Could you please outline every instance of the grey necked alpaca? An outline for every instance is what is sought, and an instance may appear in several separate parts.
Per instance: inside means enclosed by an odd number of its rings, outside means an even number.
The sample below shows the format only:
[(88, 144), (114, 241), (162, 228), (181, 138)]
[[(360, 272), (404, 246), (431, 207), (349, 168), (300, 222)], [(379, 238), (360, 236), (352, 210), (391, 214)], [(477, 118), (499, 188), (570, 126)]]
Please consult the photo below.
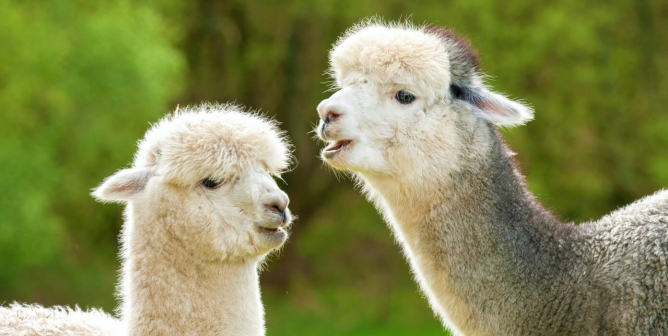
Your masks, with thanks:
[(368, 197), (385, 217), (410, 262), (417, 280), (444, 324), (457, 335), (533, 335), (668, 335), (668, 190), (658, 192), (596, 221), (577, 225), (560, 222), (540, 205), (528, 189), (495, 125), (520, 125), (534, 117), (530, 108), (492, 92), (483, 84), (477, 54), (466, 40), (447, 30), (399, 24), (386, 25), (378, 22), (365, 22), (350, 29), (335, 45), (330, 54), (331, 70), (339, 90), (317, 107), (321, 122), (317, 129), (318, 135), (330, 143), (322, 152), (323, 159), (335, 168), (351, 171)]

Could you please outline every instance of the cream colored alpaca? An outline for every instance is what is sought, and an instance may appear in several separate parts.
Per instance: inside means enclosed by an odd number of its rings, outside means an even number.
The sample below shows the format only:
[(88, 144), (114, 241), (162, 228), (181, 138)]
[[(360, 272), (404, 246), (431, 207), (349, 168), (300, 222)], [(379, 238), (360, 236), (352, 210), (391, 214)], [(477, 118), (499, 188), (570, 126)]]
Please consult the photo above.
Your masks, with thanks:
[(321, 155), (330, 166), (351, 171), (369, 198), (384, 216), (404, 250), (418, 281), (436, 313), (455, 335), (481, 336), (610, 335), (668, 335), (668, 190), (661, 191), (594, 222), (577, 225), (560, 222), (542, 207), (528, 190), (496, 125), (521, 125), (533, 118), (533, 110), (494, 92), (483, 84), (477, 53), (466, 40), (450, 30), (414, 26), (407, 24), (386, 25), (378, 22), (365, 22), (349, 30), (335, 45), (330, 54), (331, 70), (339, 90), (317, 107), (321, 122), (317, 129), (318, 135), (329, 143)]
[[(264, 316), (258, 280), (258, 265), (268, 253), (282, 245), (287, 238), (286, 228), (291, 222), (287, 195), (279, 189), (273, 177), (278, 177), (289, 164), (289, 144), (274, 123), (257, 115), (242, 112), (236, 106), (205, 105), (184, 110), (164, 119), (151, 128), (141, 142), (132, 167), (121, 170), (107, 179), (92, 194), (102, 201), (127, 203), (121, 241), (123, 265), (120, 289), (122, 330), (92, 331), (87, 334), (69, 329), (43, 330), (42, 335), (224, 335), (265, 335)], [(0, 323), (0, 330), (14, 330), (18, 333), (37, 328), (31, 321), (23, 319), (23, 324)], [(17, 312), (13, 306), (2, 312), (0, 321)]]
[(123, 329), (122, 324), (119, 320), (100, 310), (94, 309), (83, 311), (77, 307), (73, 309), (66, 307), (57, 306), (46, 308), (39, 305), (23, 305), (14, 303), (7, 307), (0, 307), (0, 336), (117, 336), (123, 335)]

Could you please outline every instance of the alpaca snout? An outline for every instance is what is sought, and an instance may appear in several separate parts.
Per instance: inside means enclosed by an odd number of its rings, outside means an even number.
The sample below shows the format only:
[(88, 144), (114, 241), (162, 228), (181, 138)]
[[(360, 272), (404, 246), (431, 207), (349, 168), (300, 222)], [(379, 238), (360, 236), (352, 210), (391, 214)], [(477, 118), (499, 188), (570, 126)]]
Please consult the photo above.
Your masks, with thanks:
[(333, 137), (332, 133), (332, 129), (335, 128), (329, 123), (322, 121), (321, 121), (317, 131), (317, 133), (320, 139), (327, 141), (331, 139)]
[(343, 105), (337, 103), (333, 98), (335, 97), (331, 97), (322, 101), (321, 101), (317, 108), (318, 114), (322, 122), (326, 124), (335, 121), (343, 115), (345, 114), (345, 109)]
[(277, 191), (271, 194), (265, 201), (265, 207), (273, 210), (279, 212), (284, 212), (287, 208), (289, 204), (289, 198), (287, 194), (281, 190), (277, 190)]
[(282, 226), (291, 222), (292, 218), (291, 214), (288, 208), (289, 202), (289, 198), (285, 192), (278, 190), (278, 192), (271, 194), (273, 195), (268, 196), (264, 203), (264, 208), (271, 218), (270, 221), (275, 223), (277, 227)]
[(340, 118), (343, 114), (342, 109), (334, 104), (332, 102), (331, 98), (323, 100), (317, 107), (318, 114), (320, 118), (320, 123), (317, 129), (318, 136), (324, 140), (328, 140), (332, 135), (327, 133), (331, 133), (333, 126), (332, 124)]
[(330, 117), (332, 116), (330, 114), (336, 115), (340, 115), (342, 113), (340, 113), (333, 108), (330, 99), (323, 99), (325, 100), (321, 101), (317, 107), (317, 111), (321, 121), (326, 122), (324, 123), (331, 121)]
[(341, 135), (342, 130), (345, 126), (343, 122), (339, 120), (341, 116), (341, 114), (335, 116), (331, 115), (327, 116), (325, 120), (321, 120), (316, 131), (317, 134), (320, 139), (326, 141), (337, 140)]

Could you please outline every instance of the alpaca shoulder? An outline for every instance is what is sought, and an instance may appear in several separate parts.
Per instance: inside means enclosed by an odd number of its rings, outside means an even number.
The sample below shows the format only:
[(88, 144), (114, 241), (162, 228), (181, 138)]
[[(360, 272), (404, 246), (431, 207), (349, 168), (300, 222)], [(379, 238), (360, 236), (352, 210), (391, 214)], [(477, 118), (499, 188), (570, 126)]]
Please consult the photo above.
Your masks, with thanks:
[(25, 304), (13, 303), (8, 306), (0, 307), (0, 335), (71, 335), (94, 336), (112, 336), (121, 335), (122, 329), (122, 322), (110, 315), (96, 309), (84, 311), (77, 307), (73, 308), (57, 306), (47, 308), (36, 304), (29, 305)]

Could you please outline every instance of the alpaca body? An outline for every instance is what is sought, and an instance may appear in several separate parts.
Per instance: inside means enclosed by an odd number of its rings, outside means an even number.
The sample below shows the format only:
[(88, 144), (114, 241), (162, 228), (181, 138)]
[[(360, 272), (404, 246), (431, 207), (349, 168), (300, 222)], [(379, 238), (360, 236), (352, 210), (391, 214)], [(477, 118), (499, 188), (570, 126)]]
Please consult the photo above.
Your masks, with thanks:
[(92, 309), (84, 311), (78, 308), (60, 307), (56, 306), (47, 308), (37, 305), (25, 305), (14, 303), (6, 307), (0, 307), (0, 335), (25, 336), (41, 335), (46, 336), (122, 336), (122, 322), (100, 310)]
[(496, 126), (520, 126), (533, 118), (532, 108), (492, 91), (485, 85), (477, 54), (468, 41), (451, 30), (369, 20), (354, 26), (337, 41), (330, 53), (330, 71), (339, 90), (320, 103), (317, 109), (321, 120), (316, 130), (319, 137), (329, 143), (322, 151), (322, 159), (333, 168), (350, 171), (367, 196), (384, 216), (403, 249), (418, 282), (438, 316), (457, 336), (555, 336), (559, 335), (602, 336), (668, 335), (668, 191), (662, 191), (615, 212), (597, 221), (578, 225), (560, 222), (539, 204), (528, 190)]
[(222, 263), (218, 260), (203, 258), (188, 249), (178, 237), (162, 229), (169, 226), (157, 220), (155, 215), (146, 216), (145, 212), (133, 209), (146, 204), (127, 208), (132, 213), (133, 223), (124, 229), (125, 257), (121, 294), (124, 299), (122, 309), (123, 320), (127, 321), (128, 335), (174, 335), (176, 330), (195, 335), (265, 335), (264, 312), (260, 296), (258, 269), (258, 259), (247, 259)]
[(287, 229), (292, 219), (288, 208), (289, 199), (273, 180), (289, 165), (289, 144), (274, 122), (231, 105), (201, 105), (164, 118), (152, 127), (141, 142), (132, 167), (121, 170), (106, 179), (92, 194), (99, 200), (105, 202), (119, 202), (127, 205), (121, 239), (122, 270), (119, 291), (121, 321), (96, 310), (85, 312), (65, 308), (13, 305), (7, 308), (0, 307), (0, 335), (52, 336), (71, 335), (94, 336), (231, 335), (260, 336), (265, 334), (264, 315), (259, 289), (258, 266), (265, 256), (282, 245), (287, 239)]
[[(668, 263), (668, 191), (659, 192), (613, 213), (596, 222), (574, 225), (559, 222), (542, 208), (527, 190), (501, 142), (498, 138), (497, 147), (489, 149), (489, 165), (478, 167), (459, 176), (456, 184), (436, 181), (415, 181), (416, 176), (406, 176), (406, 180), (387, 179), (361, 176), (367, 187), (368, 194), (386, 218), (405, 251), (417, 279), (435, 311), (452, 330), (464, 335), (640, 335), (659, 331), (668, 332)], [(490, 136), (497, 136), (494, 130), (489, 131)]]
[(141, 142), (132, 167), (118, 172), (107, 179), (93, 194), (100, 200), (127, 203), (121, 240), (123, 267), (120, 291), (122, 320), (126, 322), (128, 336), (155, 335), (243, 335), (256, 336), (265, 334), (264, 315), (259, 286), (258, 265), (268, 253), (280, 247), (287, 238), (286, 228), (291, 222), (287, 195), (279, 189), (274, 179), (288, 164), (288, 145), (282, 134), (272, 122), (256, 115), (240, 112), (235, 106), (205, 105), (186, 109), (154, 125)]

